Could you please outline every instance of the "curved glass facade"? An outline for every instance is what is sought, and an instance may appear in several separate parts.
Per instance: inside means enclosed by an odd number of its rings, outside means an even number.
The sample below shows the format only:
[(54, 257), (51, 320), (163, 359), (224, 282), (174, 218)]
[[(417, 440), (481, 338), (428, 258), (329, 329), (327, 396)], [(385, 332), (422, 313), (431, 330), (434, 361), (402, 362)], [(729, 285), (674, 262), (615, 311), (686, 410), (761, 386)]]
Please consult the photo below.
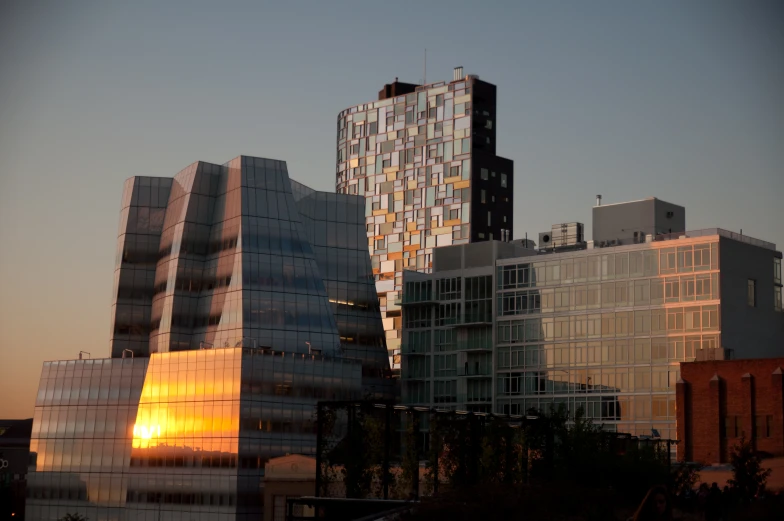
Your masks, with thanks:
[(364, 206), (360, 198), (343, 194), (316, 192), (292, 180), (293, 193), (317, 261), (337, 324), (343, 356), (363, 360), (366, 393), (377, 395), (390, 393), (390, 381), (383, 378), (389, 367), (385, 344), (384, 333), (369, 255), (366, 246), (364, 219)]
[(127, 348), (137, 355), (215, 347), (267, 347), (291, 353), (316, 353), (359, 358), (366, 361), (366, 373), (378, 378), (388, 367), (380, 315), (365, 239), (363, 198), (318, 192), (289, 179), (285, 161), (240, 156), (221, 166), (198, 161), (177, 174), (174, 179), (132, 178), (126, 182), (121, 218), (112, 319), (112, 356), (120, 356)]
[(221, 166), (197, 161), (171, 179), (136, 177), (126, 181), (122, 206), (112, 307), (111, 359), (48, 362), (44, 365), (34, 419), (31, 450), (38, 457), (29, 475), (27, 518), (56, 521), (68, 513), (78, 513), (92, 520), (256, 520), (263, 515), (263, 472), (268, 459), (293, 453), (314, 455), (316, 447), (314, 409), (318, 400), (354, 400), (369, 394), (390, 398), (393, 392), (375, 288), (364, 238), (363, 200), (357, 196), (319, 193), (289, 179), (285, 162), (241, 156)]

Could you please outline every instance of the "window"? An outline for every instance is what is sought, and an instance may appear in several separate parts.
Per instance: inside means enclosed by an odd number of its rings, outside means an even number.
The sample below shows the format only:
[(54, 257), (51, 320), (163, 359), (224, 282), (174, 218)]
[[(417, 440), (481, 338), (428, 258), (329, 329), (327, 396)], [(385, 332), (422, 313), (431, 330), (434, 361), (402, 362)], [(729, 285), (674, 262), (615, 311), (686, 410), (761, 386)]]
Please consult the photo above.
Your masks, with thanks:
[(782, 285), (782, 259), (778, 258), (774, 258), (774, 284)]
[(756, 281), (753, 279), (748, 279), (747, 286), (747, 302), (748, 306), (752, 307), (756, 307)]
[(501, 176), (500, 179), (501, 187), (507, 188), (507, 176), (505, 173), (501, 173), (500, 176)]
[(480, 199), (481, 203), (486, 203), (486, 192), (483, 188), (480, 192)]
[(733, 437), (735, 438), (740, 437), (740, 416), (726, 416), (724, 424), (724, 430), (722, 434), (724, 438)]
[(782, 311), (782, 286), (774, 286), (774, 307), (775, 311)]
[(490, 226), (491, 226), (491, 215), (492, 215), (490, 211), (488, 211), (487, 221), (487, 225)]
[(486, 180), (488, 179), (488, 170), (485, 168), (481, 168), (480, 171), (480, 175), (481, 179)]
[(441, 403), (456, 402), (456, 380), (452, 380), (448, 381), (434, 381), (434, 402)]
[(436, 282), (438, 294), (438, 298), (441, 300), (455, 300), (460, 299), (461, 293), (461, 278), (447, 278), (443, 279), (440, 279)]
[(503, 377), (503, 394), (509, 395), (512, 394), (520, 394), (520, 383), (521, 377), (518, 375), (512, 375)]
[(675, 248), (667, 248), (659, 251), (660, 256), (659, 260), (660, 274), (670, 273), (674, 273), (676, 270), (676, 257), (677, 259)]
[(772, 433), (773, 416), (769, 415), (761, 416), (763, 415), (756, 415), (755, 418), (755, 437), (760, 438), (771, 438)]
[(710, 269), (711, 254), (710, 254), (711, 244), (699, 244), (694, 246), (693, 259), (693, 271), (707, 270)]

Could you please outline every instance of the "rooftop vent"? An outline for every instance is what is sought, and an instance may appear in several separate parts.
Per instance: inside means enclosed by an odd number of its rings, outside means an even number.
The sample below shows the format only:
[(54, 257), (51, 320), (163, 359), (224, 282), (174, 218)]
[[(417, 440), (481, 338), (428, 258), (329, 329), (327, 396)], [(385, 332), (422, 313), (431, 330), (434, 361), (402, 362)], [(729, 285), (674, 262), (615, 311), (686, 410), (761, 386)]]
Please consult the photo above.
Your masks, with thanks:
[(454, 68), (453, 73), (453, 81), (457, 81), (463, 78), (463, 66), (459, 66)]

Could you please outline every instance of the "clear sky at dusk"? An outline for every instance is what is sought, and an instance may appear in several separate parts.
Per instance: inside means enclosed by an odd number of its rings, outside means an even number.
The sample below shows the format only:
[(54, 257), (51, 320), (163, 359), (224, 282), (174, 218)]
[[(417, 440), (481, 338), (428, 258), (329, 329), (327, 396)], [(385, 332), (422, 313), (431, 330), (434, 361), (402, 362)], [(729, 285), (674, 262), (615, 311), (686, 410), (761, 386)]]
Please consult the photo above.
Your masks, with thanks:
[(497, 152), (515, 161), (515, 237), (532, 236), (558, 222), (581, 221), (590, 229), (590, 211), (597, 193), (608, 203), (655, 196), (687, 207), (687, 228), (722, 227), (784, 245), (784, 3), (775, 1), (605, 2), (356, 1), (189, 2), (23, 1), (0, 3), (0, 402), (0, 417), (30, 417), (43, 360), (75, 358), (80, 350), (108, 357), (110, 302), (122, 181), (133, 175), (172, 176), (195, 160), (222, 163), (240, 154), (286, 159), (291, 177), (321, 190), (334, 190), (336, 118), (341, 109), (374, 99), (382, 85), (395, 79), (417, 83), (423, 78), (423, 51), (427, 47), (427, 81), (450, 80), (455, 65), (498, 86)]

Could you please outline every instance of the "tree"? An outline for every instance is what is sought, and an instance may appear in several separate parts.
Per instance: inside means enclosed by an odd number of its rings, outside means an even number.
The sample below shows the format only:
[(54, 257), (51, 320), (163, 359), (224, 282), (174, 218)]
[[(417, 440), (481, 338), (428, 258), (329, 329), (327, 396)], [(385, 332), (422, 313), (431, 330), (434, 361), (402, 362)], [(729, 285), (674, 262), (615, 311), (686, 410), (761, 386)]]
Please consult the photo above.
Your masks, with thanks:
[(673, 489), (676, 494), (683, 494), (694, 489), (699, 477), (698, 469), (696, 465), (691, 465), (683, 462), (674, 469), (672, 480), (673, 484)]
[(88, 518), (77, 513), (71, 514), (72, 513), (67, 513), (58, 521), (86, 521), (89, 519)]
[(761, 465), (761, 460), (754, 450), (751, 443), (746, 441), (745, 438), (741, 438), (740, 443), (734, 447), (730, 457), (731, 464), (733, 468), (733, 478), (728, 481), (737, 498), (745, 502), (749, 501), (755, 497), (764, 490), (768, 477), (771, 472), (771, 469), (763, 469)]

